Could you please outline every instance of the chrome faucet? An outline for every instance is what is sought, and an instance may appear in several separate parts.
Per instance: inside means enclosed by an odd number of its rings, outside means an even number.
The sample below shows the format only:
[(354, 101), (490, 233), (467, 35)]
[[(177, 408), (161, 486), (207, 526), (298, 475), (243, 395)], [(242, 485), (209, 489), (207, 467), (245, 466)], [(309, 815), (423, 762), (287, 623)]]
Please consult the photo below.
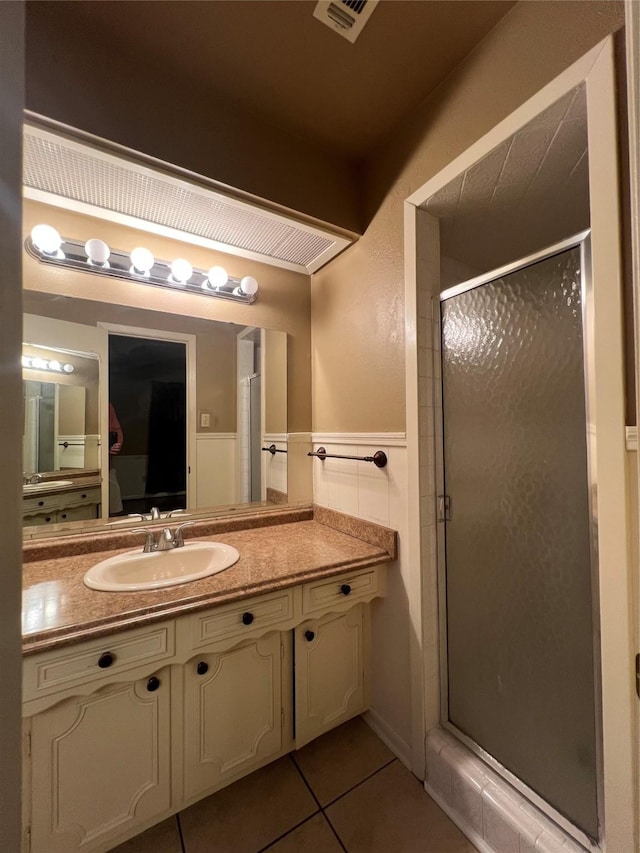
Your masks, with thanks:
[(130, 532), (140, 532), (145, 534), (146, 540), (143, 549), (143, 553), (160, 552), (182, 547), (184, 546), (183, 533), (183, 529), (196, 523), (193, 521), (188, 521), (178, 526), (173, 534), (169, 527), (163, 528), (158, 534), (157, 538), (154, 538), (154, 531), (148, 528), (135, 528)]
[(41, 474), (37, 473), (33, 473), (29, 474), (27, 473), (23, 473), (22, 478), (24, 484), (37, 484), (42, 482), (42, 478)]
[(144, 514), (142, 513), (129, 513), (126, 518), (137, 519), (141, 521), (152, 521), (161, 520), (164, 518), (170, 518), (176, 515), (185, 513), (185, 509), (180, 509), (172, 510), (163, 514), (157, 507), (152, 507), (149, 513)]

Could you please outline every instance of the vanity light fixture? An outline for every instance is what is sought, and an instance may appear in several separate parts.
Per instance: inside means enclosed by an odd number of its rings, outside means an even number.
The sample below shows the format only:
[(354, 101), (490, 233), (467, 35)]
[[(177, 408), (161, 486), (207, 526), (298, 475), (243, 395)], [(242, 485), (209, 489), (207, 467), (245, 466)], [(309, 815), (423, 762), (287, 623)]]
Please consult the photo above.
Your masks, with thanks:
[(61, 252), (62, 238), (54, 227), (44, 224), (40, 224), (33, 228), (31, 234), (31, 241), (36, 248), (43, 256), (60, 260), (64, 258), (64, 254)]
[(139, 246), (129, 253), (109, 247), (103, 240), (96, 238), (83, 242), (61, 236), (52, 226), (42, 224), (34, 227), (30, 235), (25, 241), (25, 249), (30, 256), (44, 263), (125, 280), (251, 304), (256, 300), (259, 287), (257, 280), (251, 275), (240, 278), (230, 277), (222, 266), (214, 266), (207, 270), (194, 268), (186, 258), (179, 258), (169, 262), (155, 258), (149, 250)]
[(130, 257), (132, 264), (130, 272), (135, 275), (139, 275), (148, 276), (150, 271), (155, 263), (155, 259), (152, 253), (147, 249), (143, 247), (136, 247), (131, 253)]
[(51, 360), (35, 357), (22, 355), (22, 368), (49, 371), (69, 374), (74, 372), (74, 366), (68, 363), (62, 363), (56, 360)]
[(110, 256), (110, 251), (109, 247), (103, 240), (96, 238), (92, 238), (85, 243), (85, 250), (89, 264), (99, 265), (103, 268), (109, 268), (108, 260)]

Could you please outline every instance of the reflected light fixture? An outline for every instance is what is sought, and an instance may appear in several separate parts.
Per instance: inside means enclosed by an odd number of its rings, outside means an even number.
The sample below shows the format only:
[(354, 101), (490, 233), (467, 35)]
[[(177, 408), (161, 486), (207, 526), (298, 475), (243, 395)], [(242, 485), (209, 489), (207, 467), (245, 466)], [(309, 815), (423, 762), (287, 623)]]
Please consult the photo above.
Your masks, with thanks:
[(22, 357), (22, 368), (49, 371), (69, 374), (74, 372), (74, 366), (68, 363), (62, 363), (57, 360), (51, 360), (24, 355)]
[(257, 280), (252, 276), (232, 278), (222, 266), (214, 266), (207, 270), (195, 268), (186, 258), (178, 258), (170, 262), (155, 258), (151, 251), (141, 246), (136, 247), (130, 253), (109, 247), (101, 238), (92, 238), (84, 242), (61, 236), (51, 225), (39, 224), (34, 227), (25, 242), (25, 249), (30, 256), (43, 263), (134, 282), (157, 286), (250, 304), (256, 300), (259, 287)]

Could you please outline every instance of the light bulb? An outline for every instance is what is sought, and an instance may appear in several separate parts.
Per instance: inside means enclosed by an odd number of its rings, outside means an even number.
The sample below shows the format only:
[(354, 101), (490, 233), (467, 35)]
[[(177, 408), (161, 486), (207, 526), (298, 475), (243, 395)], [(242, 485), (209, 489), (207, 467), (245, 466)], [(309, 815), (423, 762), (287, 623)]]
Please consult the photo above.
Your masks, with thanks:
[(207, 273), (207, 279), (209, 286), (215, 289), (222, 287), (228, 282), (228, 273), (222, 266), (212, 266)]
[(22, 367), (26, 368), (30, 368), (31, 366), (31, 358), (23, 355), (21, 360), (22, 362)]
[(92, 238), (85, 243), (85, 250), (89, 262), (96, 264), (105, 265), (110, 257), (110, 250), (108, 245), (103, 240), (96, 238)]
[(170, 269), (174, 280), (182, 284), (186, 283), (191, 277), (193, 273), (193, 267), (186, 259), (178, 258), (172, 262)]
[(42, 253), (48, 255), (56, 255), (60, 249), (62, 242), (62, 238), (54, 227), (44, 224), (39, 224), (34, 227), (31, 232), (31, 239), (35, 247)]
[(73, 372), (74, 372), (74, 366), (68, 363), (65, 363), (62, 368), (64, 372), (69, 374)]
[(246, 276), (241, 279), (240, 286), (241, 292), (248, 296), (256, 295), (259, 286), (257, 281), (254, 277), (250, 276)]
[(56, 360), (51, 360), (49, 363), (49, 369), (54, 370), (52, 371), (62, 372), (63, 368), (60, 362)]
[(48, 365), (44, 359), (38, 358), (32, 358), (32, 367), (36, 369), (47, 369)]
[(148, 275), (155, 262), (153, 254), (147, 249), (143, 247), (137, 247), (131, 252), (130, 256), (132, 263), (132, 272), (143, 275)]
[(185, 258), (177, 258), (172, 262), (170, 267), (173, 278), (180, 283), (186, 283), (191, 277), (193, 273), (193, 267)]

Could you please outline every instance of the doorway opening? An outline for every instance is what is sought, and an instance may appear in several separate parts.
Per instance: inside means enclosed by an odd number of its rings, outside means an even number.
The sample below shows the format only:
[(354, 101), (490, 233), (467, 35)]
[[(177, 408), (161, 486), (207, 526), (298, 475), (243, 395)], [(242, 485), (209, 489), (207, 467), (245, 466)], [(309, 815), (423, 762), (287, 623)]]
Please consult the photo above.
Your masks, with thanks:
[[(526, 833), (524, 813), (534, 817), (537, 831), (560, 831), (570, 846), (576, 838), (587, 850), (598, 850), (603, 840), (613, 849), (632, 849), (631, 824), (633, 782), (632, 695), (629, 612), (630, 564), (624, 412), (625, 408), (615, 106), (613, 42), (608, 38), (497, 125), (406, 200), (406, 323), (418, 333), (407, 342), (407, 434), (409, 452), (420, 462), (409, 475), (409, 504), (418, 508), (410, 519), (411, 550), (421, 562), (422, 596), (421, 601), (422, 659), (413, 670), (422, 678), (428, 791), (452, 814), (472, 840), (483, 841), (484, 827), (473, 827), (472, 800), (451, 804), (452, 778), (464, 785), (467, 764), (486, 776), (500, 792), (523, 806), (507, 816), (511, 831)], [(589, 402), (590, 497), (596, 498), (592, 485), (597, 482), (597, 526), (598, 560), (593, 622), (600, 630), (595, 647), (588, 629), (581, 633), (580, 652), (593, 657), (595, 691), (591, 691), (589, 718), (595, 721), (595, 739), (591, 735), (589, 805), (581, 814), (554, 796), (545, 777), (545, 791), (529, 769), (507, 757), (503, 744), (477, 730), (482, 719), (465, 717), (468, 692), (462, 686), (450, 703), (453, 686), (447, 683), (447, 578), (441, 575), (451, 544), (441, 545), (438, 528), (460, 522), (460, 505), (437, 474), (438, 449), (443, 445), (439, 303), (444, 290), (468, 286), (518, 261), (530, 257), (590, 227), (592, 251), (586, 259), (593, 319), (588, 330), (587, 398)], [(536, 739), (527, 726), (525, 714), (513, 713), (507, 723), (519, 729), (520, 746), (533, 737), (537, 761), (553, 752), (553, 739)], [(498, 340), (508, 306), (499, 298), (491, 310), (483, 313), (479, 324)], [(493, 680), (470, 686), (499, 691), (507, 686), (498, 668), (485, 659)], [(531, 425), (524, 416), (506, 432), (503, 447), (512, 445), (521, 430), (527, 435)], [(553, 605), (573, 611), (574, 596), (560, 592), (552, 595)], [(500, 496), (485, 506), (489, 522), (501, 508)], [(462, 454), (468, 437), (463, 430), (449, 456)], [(481, 808), (502, 815), (499, 807), (481, 794)], [(540, 665), (541, 646), (527, 645), (527, 653)], [(462, 628), (472, 625), (478, 603), (475, 598)], [(465, 342), (473, 343), (474, 330), (464, 319)], [(512, 663), (510, 642), (505, 640), (503, 662)], [(463, 488), (469, 488), (472, 471), (463, 472)], [(514, 584), (510, 612), (522, 589)], [(491, 399), (484, 397), (483, 412), (490, 415)], [(482, 680), (482, 673), (472, 667), (471, 678)], [(567, 760), (562, 762), (561, 773), (570, 772)], [(577, 795), (577, 785), (571, 785), (570, 796)]]
[(109, 364), (109, 515), (147, 513), (155, 506), (162, 512), (187, 508), (187, 356), (185, 343), (115, 334), (109, 334), (108, 360)]

